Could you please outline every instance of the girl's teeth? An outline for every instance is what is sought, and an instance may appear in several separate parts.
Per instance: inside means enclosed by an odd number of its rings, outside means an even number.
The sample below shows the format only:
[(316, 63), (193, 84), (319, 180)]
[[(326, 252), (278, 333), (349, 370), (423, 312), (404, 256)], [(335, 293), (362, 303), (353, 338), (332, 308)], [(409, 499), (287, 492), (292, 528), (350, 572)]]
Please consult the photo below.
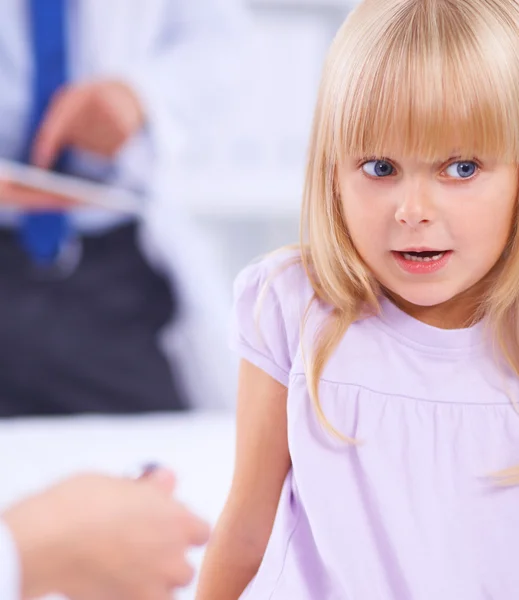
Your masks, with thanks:
[(445, 252), (441, 252), (431, 257), (423, 257), (412, 255), (407, 253), (403, 253), (404, 258), (411, 261), (418, 262), (430, 262), (439, 260), (444, 256)]

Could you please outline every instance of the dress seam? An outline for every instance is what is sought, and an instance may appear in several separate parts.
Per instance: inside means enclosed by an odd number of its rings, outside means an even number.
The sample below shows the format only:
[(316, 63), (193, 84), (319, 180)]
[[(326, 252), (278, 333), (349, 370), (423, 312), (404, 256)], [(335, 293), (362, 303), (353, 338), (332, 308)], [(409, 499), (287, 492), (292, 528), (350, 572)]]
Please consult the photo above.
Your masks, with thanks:
[[(420, 398), (409, 396), (405, 394), (400, 394), (377, 390), (368, 387), (364, 385), (351, 382), (344, 382), (336, 381), (324, 378), (320, 378), (320, 382), (347, 387), (352, 387), (379, 395), (389, 397), (409, 400), (417, 402), (424, 402), (434, 404), (478, 406), (504, 406), (509, 405), (512, 407), (511, 402), (508, 400), (501, 402), (486, 402), (488, 403), (478, 402), (452, 401), (434, 400), (426, 398)], [(306, 379), (306, 375), (303, 373), (292, 373), (290, 378), (297, 379)]]

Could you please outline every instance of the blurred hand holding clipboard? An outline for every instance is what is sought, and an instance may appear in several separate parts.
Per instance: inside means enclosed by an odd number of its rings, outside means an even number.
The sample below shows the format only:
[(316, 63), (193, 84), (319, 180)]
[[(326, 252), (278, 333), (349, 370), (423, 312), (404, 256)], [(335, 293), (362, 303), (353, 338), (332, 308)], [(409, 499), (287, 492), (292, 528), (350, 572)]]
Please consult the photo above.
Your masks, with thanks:
[(130, 191), (68, 175), (58, 173), (30, 165), (4, 159), (0, 159), (0, 206), (19, 208), (23, 210), (45, 211), (57, 209), (62, 210), (90, 207), (119, 212), (138, 216), (142, 213), (143, 207), (142, 199), (137, 194)]

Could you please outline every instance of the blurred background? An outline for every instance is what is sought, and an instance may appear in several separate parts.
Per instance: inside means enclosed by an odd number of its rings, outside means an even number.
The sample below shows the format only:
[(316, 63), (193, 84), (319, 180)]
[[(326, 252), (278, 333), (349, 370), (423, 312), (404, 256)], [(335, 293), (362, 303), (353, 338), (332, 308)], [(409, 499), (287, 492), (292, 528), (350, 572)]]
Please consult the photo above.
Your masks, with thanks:
[[(230, 485), (234, 459), (234, 413), (237, 361), (226, 348), (232, 325), (232, 283), (238, 272), (256, 256), (297, 240), (307, 144), (323, 60), (335, 32), (353, 6), (355, 0), (133, 0), (63, 0), (68, 30), (69, 80), (57, 72), (52, 83), (44, 52), (56, 62), (56, 48), (42, 49), (40, 40), (59, 36), (45, 1), (0, 0), (0, 83), (4, 99), (0, 101), (0, 363), (0, 508), (75, 472), (93, 469), (115, 474), (132, 474), (149, 461), (169, 465), (178, 475), (180, 496), (214, 524)], [(26, 189), (23, 170), (13, 185), (11, 165), (32, 163), (71, 179), (85, 206), (59, 204), (49, 190)], [(134, 204), (122, 211), (110, 206), (124, 191)], [(48, 232), (63, 234), (51, 244)], [(193, 598), (193, 585), (180, 598)]]
[(214, 246), (221, 254), (227, 278), (231, 281), (239, 269), (250, 260), (262, 253), (298, 239), (298, 222), (308, 137), (323, 60), (332, 38), (353, 4), (353, 0), (251, 0), (243, 3), (250, 20), (248, 38), (251, 66), (236, 88), (238, 102), (236, 112), (229, 122), (222, 122), (207, 146), (195, 140), (182, 159), (186, 179), (181, 188), (188, 208), (203, 227)]

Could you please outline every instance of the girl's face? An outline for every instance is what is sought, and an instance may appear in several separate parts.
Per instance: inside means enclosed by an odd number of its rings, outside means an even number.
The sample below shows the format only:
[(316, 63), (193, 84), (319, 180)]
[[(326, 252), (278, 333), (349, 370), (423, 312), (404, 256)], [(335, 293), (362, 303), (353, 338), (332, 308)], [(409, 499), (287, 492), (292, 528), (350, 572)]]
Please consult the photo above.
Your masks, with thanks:
[(491, 160), (454, 156), (437, 164), (393, 157), (360, 158), (350, 157), (343, 161), (338, 172), (339, 184), (346, 222), (355, 247), (378, 281), (386, 288), (405, 302), (420, 307), (433, 307), (449, 301), (472, 288), (489, 273), (502, 254), (509, 237), (517, 194), (518, 171), (516, 166)]

